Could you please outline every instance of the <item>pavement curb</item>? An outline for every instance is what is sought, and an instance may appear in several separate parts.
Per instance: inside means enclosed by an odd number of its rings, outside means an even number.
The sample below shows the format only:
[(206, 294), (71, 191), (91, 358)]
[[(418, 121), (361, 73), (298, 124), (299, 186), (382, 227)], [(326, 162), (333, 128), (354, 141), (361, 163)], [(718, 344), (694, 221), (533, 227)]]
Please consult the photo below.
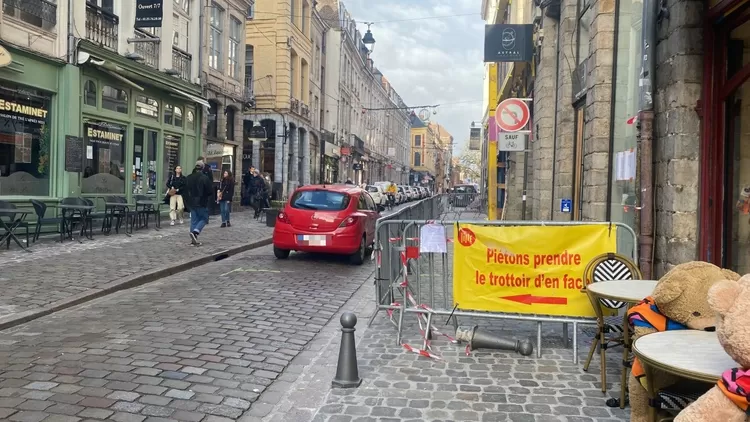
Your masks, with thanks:
[(258, 241), (215, 252), (205, 256), (184, 261), (171, 266), (148, 271), (113, 281), (97, 288), (93, 288), (86, 291), (52, 303), (40, 308), (26, 311), (0, 318), (0, 330), (5, 330), (80, 304), (123, 290), (134, 288), (157, 280), (224, 259), (237, 254), (272, 244), (272, 237), (267, 237)]

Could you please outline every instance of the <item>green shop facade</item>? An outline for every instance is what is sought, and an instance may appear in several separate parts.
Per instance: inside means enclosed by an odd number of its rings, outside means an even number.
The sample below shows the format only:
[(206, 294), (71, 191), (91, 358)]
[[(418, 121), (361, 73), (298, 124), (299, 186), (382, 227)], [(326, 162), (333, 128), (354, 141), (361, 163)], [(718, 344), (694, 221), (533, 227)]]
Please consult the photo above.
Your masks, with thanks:
[(0, 69), (0, 200), (12, 202), (19, 206), (30, 205), (30, 198), (54, 203), (65, 197), (76, 196), (89, 197), (101, 203), (109, 196), (123, 196), (131, 200), (136, 194), (160, 198), (165, 194), (167, 177), (177, 165), (182, 166), (185, 173), (190, 173), (202, 148), (200, 124), (204, 107), (209, 104), (200, 97), (200, 87), (82, 40), (79, 45), (79, 67), (58, 60), (48, 59), (5, 45), (13, 59), (9, 65)]

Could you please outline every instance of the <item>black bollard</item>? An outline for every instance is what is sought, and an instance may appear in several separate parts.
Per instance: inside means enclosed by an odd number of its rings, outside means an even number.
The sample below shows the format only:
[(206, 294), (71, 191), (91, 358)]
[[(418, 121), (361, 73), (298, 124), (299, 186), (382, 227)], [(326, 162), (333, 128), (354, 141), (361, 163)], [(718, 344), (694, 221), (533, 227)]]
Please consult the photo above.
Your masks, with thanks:
[(354, 336), (357, 319), (356, 314), (349, 312), (344, 312), (340, 318), (342, 335), (337, 367), (336, 375), (332, 383), (333, 387), (340, 388), (355, 388), (361, 385), (362, 381), (358, 373), (358, 364), (356, 354), (355, 336)]

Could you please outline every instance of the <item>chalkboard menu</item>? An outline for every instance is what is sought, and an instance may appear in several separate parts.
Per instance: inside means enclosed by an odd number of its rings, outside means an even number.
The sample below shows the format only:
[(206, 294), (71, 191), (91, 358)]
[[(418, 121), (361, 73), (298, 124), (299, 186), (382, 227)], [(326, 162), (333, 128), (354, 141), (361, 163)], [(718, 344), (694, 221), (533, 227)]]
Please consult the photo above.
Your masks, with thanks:
[(170, 172), (174, 170), (176, 166), (180, 165), (179, 158), (180, 142), (180, 138), (175, 136), (165, 135), (165, 154), (166, 168), (165, 170)]
[(69, 136), (65, 136), (65, 171), (70, 172), (83, 172), (84, 148), (84, 143), (82, 137)]

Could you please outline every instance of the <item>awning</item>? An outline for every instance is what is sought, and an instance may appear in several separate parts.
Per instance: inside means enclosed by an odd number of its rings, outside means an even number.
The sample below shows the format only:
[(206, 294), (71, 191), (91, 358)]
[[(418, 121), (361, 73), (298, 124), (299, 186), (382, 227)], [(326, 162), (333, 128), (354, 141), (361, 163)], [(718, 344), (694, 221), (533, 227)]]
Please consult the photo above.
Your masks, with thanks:
[(118, 67), (113, 64), (109, 64), (104, 60), (99, 60), (92, 58), (87, 62), (94, 65), (101, 71), (107, 74), (133, 88), (139, 91), (144, 91), (144, 88), (122, 75), (118, 73)]
[[(210, 103), (206, 100), (200, 97), (175, 89), (174, 91), (179, 95), (203, 106), (203, 107), (210, 108)], [(175, 95), (173, 94), (173, 96), (177, 96)]]

